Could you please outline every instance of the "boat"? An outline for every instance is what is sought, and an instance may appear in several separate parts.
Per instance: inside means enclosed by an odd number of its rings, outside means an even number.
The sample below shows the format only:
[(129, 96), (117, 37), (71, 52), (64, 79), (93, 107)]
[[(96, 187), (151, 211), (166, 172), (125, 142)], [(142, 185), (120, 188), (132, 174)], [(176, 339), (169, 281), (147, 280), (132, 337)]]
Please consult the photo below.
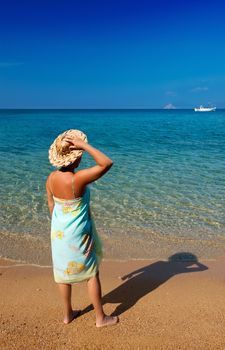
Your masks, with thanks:
[(198, 108), (194, 108), (194, 111), (197, 112), (211, 112), (216, 110), (216, 107), (203, 107), (202, 105)]

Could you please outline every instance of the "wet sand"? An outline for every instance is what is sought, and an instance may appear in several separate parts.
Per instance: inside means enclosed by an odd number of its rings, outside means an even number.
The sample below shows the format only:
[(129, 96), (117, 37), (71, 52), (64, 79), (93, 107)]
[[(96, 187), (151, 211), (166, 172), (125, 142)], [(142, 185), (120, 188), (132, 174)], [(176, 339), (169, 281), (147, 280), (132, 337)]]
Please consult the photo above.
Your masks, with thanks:
[(103, 301), (106, 313), (119, 315), (120, 323), (112, 327), (97, 329), (95, 325), (94, 313), (90, 306), (85, 283), (73, 286), (73, 302), (74, 308), (82, 308), (82, 314), (79, 318), (67, 326), (62, 323), (62, 311), (57, 288), (53, 280), (51, 268), (28, 265), (24, 265), (7, 260), (0, 260), (0, 284), (1, 296), (0, 300), (1, 318), (0, 325), (1, 329), (0, 336), (1, 349), (8, 350), (56, 349), (60, 350), (69, 349), (193, 349), (225, 349), (225, 257), (215, 260), (203, 260), (196, 263), (192, 261), (178, 261), (142, 260), (121, 262), (109, 261), (103, 261), (100, 272), (103, 292)]
[[(225, 255), (225, 237), (215, 238), (214, 236), (209, 239), (205, 238), (200, 240), (199, 238), (194, 239), (190, 237), (178, 236), (172, 233), (165, 235), (154, 232), (146, 231), (139, 231), (125, 232), (121, 230), (103, 230), (99, 229), (99, 234), (102, 240), (104, 249), (104, 258), (107, 260), (132, 260), (134, 257), (138, 260), (166, 259), (176, 251), (184, 251), (191, 252), (196, 255), (200, 259), (215, 259)], [(27, 264), (35, 264), (43, 266), (50, 266), (52, 261), (51, 256), (51, 252), (50, 233), (46, 236), (5, 232), (0, 232), (0, 257), (16, 260)]]

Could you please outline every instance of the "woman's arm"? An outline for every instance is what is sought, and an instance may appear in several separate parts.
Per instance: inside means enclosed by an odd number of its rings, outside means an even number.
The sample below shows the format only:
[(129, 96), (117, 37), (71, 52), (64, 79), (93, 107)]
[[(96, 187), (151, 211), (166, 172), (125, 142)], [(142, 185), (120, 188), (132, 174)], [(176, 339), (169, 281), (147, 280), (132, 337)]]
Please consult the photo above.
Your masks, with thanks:
[(103, 153), (89, 144), (88, 144), (77, 137), (72, 137), (66, 136), (65, 141), (69, 142), (72, 144), (71, 149), (81, 149), (89, 153), (95, 161), (96, 165), (92, 167), (82, 170), (78, 171), (76, 175), (76, 181), (79, 181), (80, 185), (84, 186), (91, 182), (95, 181), (104, 175), (110, 169), (113, 164), (113, 161)]
[(46, 182), (46, 186), (47, 198), (49, 211), (51, 216), (52, 216), (52, 213), (54, 208), (54, 204), (53, 195), (51, 191), (49, 181), (50, 183), (50, 176), (49, 176)]

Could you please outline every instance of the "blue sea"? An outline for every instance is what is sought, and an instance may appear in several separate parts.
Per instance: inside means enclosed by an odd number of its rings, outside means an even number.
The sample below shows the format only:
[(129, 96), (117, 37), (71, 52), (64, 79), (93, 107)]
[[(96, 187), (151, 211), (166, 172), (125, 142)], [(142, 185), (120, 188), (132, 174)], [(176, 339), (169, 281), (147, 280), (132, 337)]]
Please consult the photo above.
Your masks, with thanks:
[[(197, 113), (191, 110), (0, 110), (0, 150), (1, 172), (0, 193), (1, 197), (0, 208), (0, 224), (1, 242), (0, 255), (13, 259), (43, 264), (50, 262), (50, 253), (49, 242), (50, 224), (45, 191), (45, 183), (48, 175), (53, 169), (48, 160), (48, 148), (58, 134), (68, 129), (79, 129), (87, 134), (89, 143), (106, 153), (115, 162), (110, 172), (90, 186), (92, 194), (92, 209), (98, 230), (104, 243), (106, 259), (139, 259), (164, 258), (179, 251), (190, 252), (202, 258), (214, 258), (225, 254), (225, 110), (208, 113)], [(91, 166), (95, 163), (88, 154), (84, 154), (81, 167)]]

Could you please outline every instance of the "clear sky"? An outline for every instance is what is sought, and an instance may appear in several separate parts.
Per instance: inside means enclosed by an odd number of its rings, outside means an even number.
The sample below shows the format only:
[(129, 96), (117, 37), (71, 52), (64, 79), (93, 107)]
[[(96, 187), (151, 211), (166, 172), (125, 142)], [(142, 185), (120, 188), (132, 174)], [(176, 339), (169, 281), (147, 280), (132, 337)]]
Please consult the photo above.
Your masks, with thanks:
[(225, 108), (225, 2), (216, 0), (210, 1), (205, 0), (153, 1), (81, 0), (50, 1), (46, 0), (2, 0), (0, 6), (0, 108), (161, 108), (170, 103), (179, 108), (191, 108), (200, 104), (212, 104), (221, 108)]

